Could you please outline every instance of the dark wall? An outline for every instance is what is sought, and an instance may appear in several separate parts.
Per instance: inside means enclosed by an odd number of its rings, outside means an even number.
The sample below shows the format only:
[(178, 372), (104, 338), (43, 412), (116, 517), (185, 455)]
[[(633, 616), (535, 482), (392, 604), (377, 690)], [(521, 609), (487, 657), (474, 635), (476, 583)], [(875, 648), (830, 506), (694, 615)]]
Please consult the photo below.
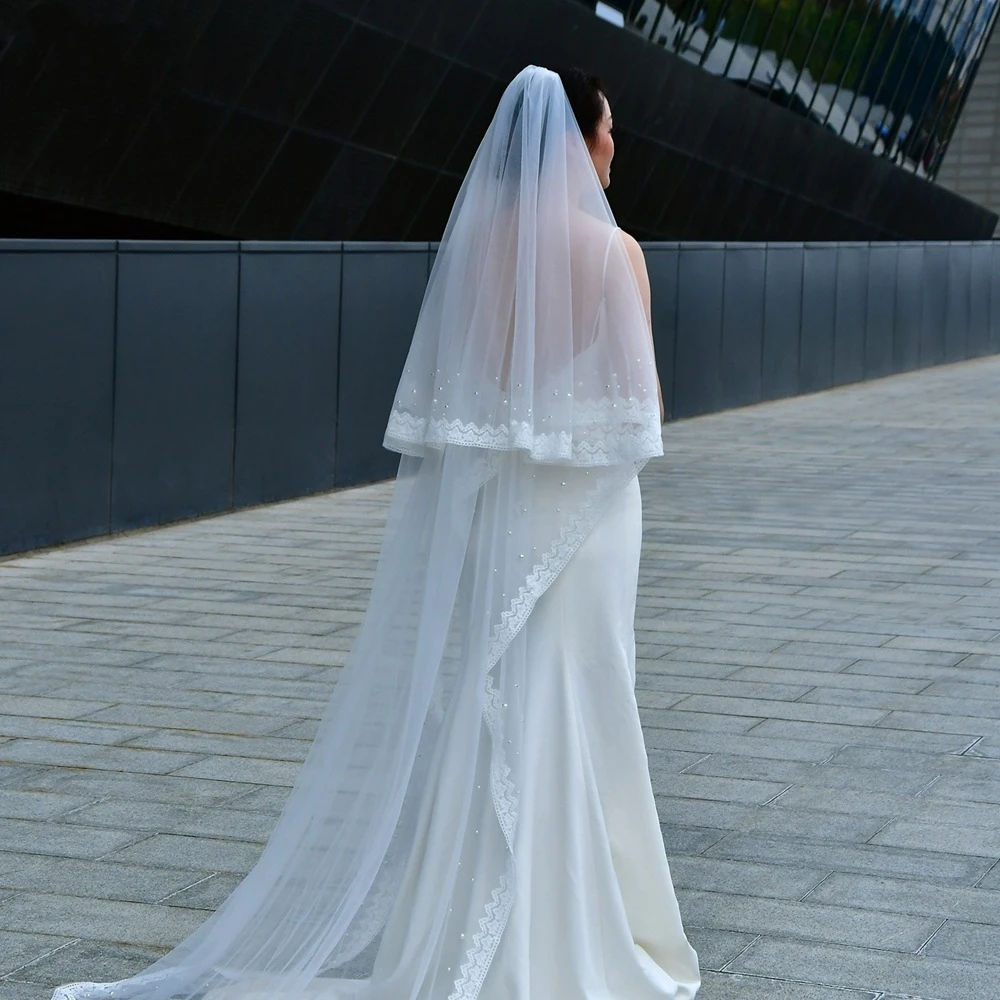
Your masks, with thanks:
[[(433, 240), (439, 238), (460, 182), (508, 80), (526, 64), (582, 64), (603, 74), (614, 106), (618, 149), (610, 197), (620, 223), (642, 239), (802, 240), (987, 238), (997, 222), (990, 212), (849, 145), (821, 127), (598, 18), (575, 0), (212, 0), (181, 4), (166, 0), (114, 5), (100, 0), (11, 0), (0, 7), (0, 192), (0, 236), (158, 236), (208, 234), (237, 238), (317, 240)], [(127, 230), (108, 213), (139, 219)]]
[[(391, 477), (399, 459), (380, 446), (435, 251), (429, 244), (176, 243), (0, 241), (0, 554)], [(1000, 249), (992, 244), (655, 244), (645, 246), (653, 293), (654, 340), (668, 417), (676, 419), (1000, 351)]]

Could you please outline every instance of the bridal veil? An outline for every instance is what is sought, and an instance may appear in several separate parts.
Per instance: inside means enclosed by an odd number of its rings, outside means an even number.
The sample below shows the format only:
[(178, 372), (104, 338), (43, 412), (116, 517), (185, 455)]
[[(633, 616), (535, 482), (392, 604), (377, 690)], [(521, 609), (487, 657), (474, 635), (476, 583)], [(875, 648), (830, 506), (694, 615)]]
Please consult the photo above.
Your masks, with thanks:
[[(649, 329), (629, 259), (558, 74), (532, 65), (507, 88), (459, 193), (434, 264), (384, 441), (402, 457), (369, 606), (296, 784), (257, 864), (221, 907), (182, 943), (138, 976), (112, 984), (78, 983), (55, 991), (58, 1000), (152, 1000), (249, 997), (288, 1000), (317, 996), (374, 1000), (476, 1000), (519, 888), (516, 843), (520, 788), (533, 762), (522, 755), (523, 691), (531, 669), (522, 630), (536, 603), (616, 496), (650, 457), (662, 454), (656, 374)], [(434, 886), (419, 885), (421, 864), (432, 844), (437, 859)], [(488, 810), (477, 809), (476, 788), (489, 785)]]

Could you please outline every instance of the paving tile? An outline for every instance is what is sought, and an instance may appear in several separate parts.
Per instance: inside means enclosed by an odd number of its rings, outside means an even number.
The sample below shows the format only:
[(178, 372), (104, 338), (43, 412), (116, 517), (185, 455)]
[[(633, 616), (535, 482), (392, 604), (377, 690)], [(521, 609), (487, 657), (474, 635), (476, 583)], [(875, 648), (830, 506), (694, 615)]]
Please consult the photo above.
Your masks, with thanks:
[(941, 925), (940, 918), (875, 912), (862, 908), (849, 908), (807, 901), (759, 898), (729, 893), (682, 890), (677, 894), (686, 920), (695, 925), (783, 939), (803, 939), (907, 953), (914, 953)]
[(703, 713), (707, 712), (727, 715), (757, 717), (767, 720), (777, 719), (836, 724), (847, 726), (873, 726), (887, 714), (885, 710), (808, 704), (803, 702), (783, 703), (760, 699), (716, 696), (694, 695), (677, 704), (675, 711)]
[[(48, 989), (47, 1000), (55, 986), (77, 981), (112, 982), (137, 974), (165, 954), (165, 948), (139, 947), (104, 941), (83, 940), (73, 942), (22, 968), (16, 974), (19, 980), (29, 980), (41, 984)], [(0, 996), (7, 1000), (6, 985), (0, 981)]]
[(962, 919), (995, 924), (1000, 907), (1000, 884), (992, 889), (984, 887), (984, 879), (975, 888), (955, 885), (947, 886), (920, 880), (919, 876), (912, 878), (899, 879), (843, 872), (833, 872), (810, 892), (807, 898), (844, 906), (859, 906), (896, 913), (911, 913), (951, 919)]
[(661, 830), (668, 858), (700, 855), (710, 847), (718, 843), (729, 834), (729, 830), (693, 825), (680, 825), (669, 822), (661, 822)]
[(733, 971), (818, 982), (857, 989), (869, 988), (903, 996), (938, 998), (942, 1000), (986, 1000), (995, 995), (996, 967), (940, 958), (901, 954), (860, 948), (772, 939), (761, 939), (730, 965)]
[(40, 738), (86, 744), (111, 745), (138, 738), (148, 730), (137, 726), (125, 726), (79, 721), (54, 720), (0, 715), (0, 737), (17, 738)]
[[(959, 755), (951, 751), (932, 753), (919, 750), (867, 745), (856, 745), (840, 748), (828, 759), (831, 765), (872, 769), (881, 769), (893, 774), (920, 772), (930, 778), (944, 774), (971, 773), (983, 765), (969, 757)], [(990, 774), (997, 770), (993, 765), (987, 765)]]
[(31, 927), (41, 934), (76, 938), (85, 934), (93, 940), (171, 947), (178, 943), (205, 918), (202, 913), (181, 908), (87, 898), (71, 895), (22, 893), (7, 900), (0, 909), (0, 929), (7, 930)]
[(823, 870), (753, 862), (728, 861), (716, 858), (692, 857), (671, 858), (670, 867), (676, 890), (684, 889), (744, 894), (751, 897), (773, 898), (798, 900), (828, 880), (829, 873)]
[(102, 899), (152, 903), (188, 887), (203, 877), (204, 873), (118, 864), (102, 860), (90, 860), (9, 852), (0, 852), (0, 886), (15, 890), (85, 896)]
[(158, 775), (55, 767), (43, 769), (12, 783), (7, 787), (27, 790), (54, 791), (83, 797), (91, 801), (106, 798), (142, 801), (205, 805), (223, 802), (256, 789), (259, 785), (221, 780), (184, 777), (172, 774)]
[(997, 864), (977, 882), (976, 886), (983, 889), (1000, 890), (1000, 863)]
[(34, 983), (28, 983), (16, 981), (9, 979), (0, 979), (0, 989), (3, 1000), (51, 1000), (52, 990), (51, 986)]
[(199, 733), (170, 729), (146, 731), (143, 735), (130, 739), (127, 746), (147, 749), (172, 751), (203, 756), (229, 756), (244, 759), (262, 758), (273, 761), (292, 761), (300, 763), (304, 760), (310, 745), (307, 740), (261, 736), (251, 737), (225, 734)]
[(700, 730), (696, 727), (682, 731), (677, 727), (645, 730), (646, 746), (650, 749), (684, 750), (706, 754), (716, 751), (730, 754), (767, 759), (819, 762), (826, 760), (843, 747), (843, 743), (825, 743), (818, 740), (761, 738), (757, 733), (759, 726), (755, 726), (744, 734), (721, 734)]
[(106, 859), (117, 863), (198, 871), (207, 873), (220, 872), (231, 872), (243, 875), (255, 864), (261, 852), (261, 844), (214, 838), (205, 838), (164, 834), (147, 838), (131, 847), (109, 853)]
[(163, 901), (172, 906), (187, 907), (200, 910), (215, 911), (243, 879), (243, 875), (219, 872), (200, 877), (198, 881), (188, 887), (167, 896)]
[(171, 753), (153, 750), (27, 739), (14, 739), (0, 745), (0, 761), (50, 764), (71, 767), (85, 767), (113, 771), (135, 771), (141, 773), (162, 774), (182, 768), (197, 761), (204, 754), (190, 753)]
[(759, 804), (769, 801), (787, 788), (789, 783), (778, 781), (758, 781), (724, 777), (704, 776), (700, 774), (684, 773), (669, 776), (664, 783), (670, 796), (745, 804)]
[(994, 861), (979, 857), (875, 845), (842, 845), (750, 833), (735, 832), (705, 852), (706, 856), (737, 860), (788, 864), (807, 867), (824, 867), (841, 871), (889, 876), (920, 878), (953, 885), (971, 885), (992, 867)]
[(67, 824), (80, 824), (93, 828), (105, 827), (110, 829), (172, 833), (201, 837), (223, 837), (255, 843), (264, 843), (274, 825), (274, 817), (269, 814), (259, 815), (251, 811), (219, 807), (209, 808), (171, 803), (106, 800), (77, 810), (62, 820)]
[[(773, 979), (763, 976), (752, 976), (727, 973), (718, 973), (708, 970), (703, 976), (701, 989), (698, 994), (698, 1000), (895, 1000), (885, 994), (864, 990), (857, 991), (804, 983), (801, 979), (785, 980)], [(910, 997), (905, 1000), (922, 1000), (918, 997)]]
[(246, 792), (240, 792), (225, 801), (232, 809), (267, 815), (275, 817), (279, 814), (287, 801), (290, 789), (286, 786), (251, 786), (235, 786), (253, 789)]
[[(746, 666), (727, 676), (734, 681), (762, 682), (780, 684), (790, 684), (794, 683), (814, 685), (821, 689), (872, 690), (915, 694), (927, 688), (929, 681), (922, 679), (875, 676), (868, 676), (855, 672), (848, 673), (844, 672), (809, 670), (798, 666), (785, 668), (756, 666)], [(854, 667), (860, 661), (855, 661), (849, 666)]]
[(741, 954), (757, 938), (755, 933), (742, 933), (700, 926), (693, 924), (686, 928), (687, 936), (698, 954), (700, 968), (703, 973), (707, 970), (719, 970)]
[(91, 799), (85, 796), (63, 794), (52, 792), (15, 790), (10, 788), (0, 788), (0, 821), (7, 819), (42, 820), (49, 819), (88, 803)]
[(893, 820), (870, 840), (872, 844), (919, 849), (951, 854), (969, 855), (981, 858), (1000, 859), (1000, 828), (985, 829), (939, 823), (918, 822), (911, 820)]
[(644, 729), (654, 729), (661, 728), (694, 730), (704, 733), (735, 733), (744, 732), (760, 724), (765, 719), (746, 716), (732, 715), (723, 713), (689, 712), (678, 709), (640, 709), (640, 719)]
[(1000, 964), (1000, 928), (992, 924), (973, 923), (957, 920), (948, 920), (933, 937), (925, 950), (925, 954), (984, 964), (996, 965)]
[(4, 819), (0, 826), (0, 851), (20, 852), (64, 857), (91, 858), (100, 857), (108, 852), (142, 839), (142, 834), (123, 830), (101, 829), (55, 822), (40, 822), (22, 819)]
[(778, 781), (819, 791), (827, 799), (837, 800), (839, 796), (830, 797), (828, 789), (851, 789), (861, 787), (869, 791), (881, 790), (914, 794), (926, 788), (932, 777), (922, 773), (912, 774), (868, 768), (843, 766), (827, 762), (821, 764), (733, 755), (720, 753), (704, 757), (684, 768), (685, 773), (713, 775), (726, 777)]
[[(0, 977), (10, 974), (32, 961), (55, 950), (72, 940), (70, 937), (39, 933), (27, 933), (16, 930), (4, 929), (0, 931)], [(0, 996), (4, 996), (2, 979), (0, 979)]]
[(782, 719), (766, 719), (753, 728), (753, 735), (779, 738), (813, 739), (830, 743), (839, 742), (841, 747), (849, 742), (871, 747), (911, 748), (924, 751), (937, 750), (948, 753), (962, 753), (978, 740), (976, 733), (956, 734), (925, 733), (871, 726), (853, 726), (819, 722), (810, 722)]
[(196, 762), (179, 768), (172, 776), (207, 778), (223, 781), (268, 785), (292, 786), (298, 773), (301, 769), (301, 764), (296, 761), (278, 761), (263, 759), (245, 759), (237, 757), (216, 757), (203, 758)]
[(2, 703), (2, 713), (6, 716), (21, 716), (31, 719), (74, 719), (109, 706), (111, 700), (97, 701), (89, 701), (77, 699), (36, 697), (13, 694), (5, 694)]
[[(206, 734), (220, 734), (250, 736), (264, 735), (273, 730), (280, 722), (253, 714), (159, 706), (118, 704), (88, 716), (87, 722), (124, 723), (130, 726), (195, 731)], [(134, 737), (125, 736), (123, 741)]]

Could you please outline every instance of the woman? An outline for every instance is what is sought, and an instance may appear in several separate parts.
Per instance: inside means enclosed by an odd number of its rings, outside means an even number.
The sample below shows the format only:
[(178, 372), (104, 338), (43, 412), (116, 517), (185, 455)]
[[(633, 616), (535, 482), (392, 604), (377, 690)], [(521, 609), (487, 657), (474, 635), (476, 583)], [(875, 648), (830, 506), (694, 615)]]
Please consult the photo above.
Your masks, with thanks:
[(76, 984), (56, 991), (57, 1000), (201, 998), (216, 1000), (691, 1000), (699, 987), (698, 961), (683, 933), (655, 811), (635, 699), (634, 614), (641, 532), (638, 469), (661, 450), (662, 413), (650, 334), (648, 282), (639, 246), (616, 228), (605, 197), (613, 151), (610, 108), (596, 80), (529, 66), (509, 86), (459, 193), (434, 266), (386, 434), (386, 446), (403, 454), (369, 608), (307, 760), (260, 861), (221, 908), (182, 944), (137, 977), (114, 984)]

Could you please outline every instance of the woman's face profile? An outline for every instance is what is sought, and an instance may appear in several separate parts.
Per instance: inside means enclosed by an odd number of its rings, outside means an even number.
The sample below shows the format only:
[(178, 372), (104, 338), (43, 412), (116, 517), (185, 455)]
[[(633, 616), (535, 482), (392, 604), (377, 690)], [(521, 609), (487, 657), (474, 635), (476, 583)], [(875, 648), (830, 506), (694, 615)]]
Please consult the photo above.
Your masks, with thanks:
[(591, 156), (602, 187), (606, 189), (610, 186), (610, 173), (611, 163), (614, 156), (614, 141), (612, 135), (613, 121), (609, 104), (606, 98), (602, 94), (603, 113), (597, 127), (596, 134), (588, 144)]

